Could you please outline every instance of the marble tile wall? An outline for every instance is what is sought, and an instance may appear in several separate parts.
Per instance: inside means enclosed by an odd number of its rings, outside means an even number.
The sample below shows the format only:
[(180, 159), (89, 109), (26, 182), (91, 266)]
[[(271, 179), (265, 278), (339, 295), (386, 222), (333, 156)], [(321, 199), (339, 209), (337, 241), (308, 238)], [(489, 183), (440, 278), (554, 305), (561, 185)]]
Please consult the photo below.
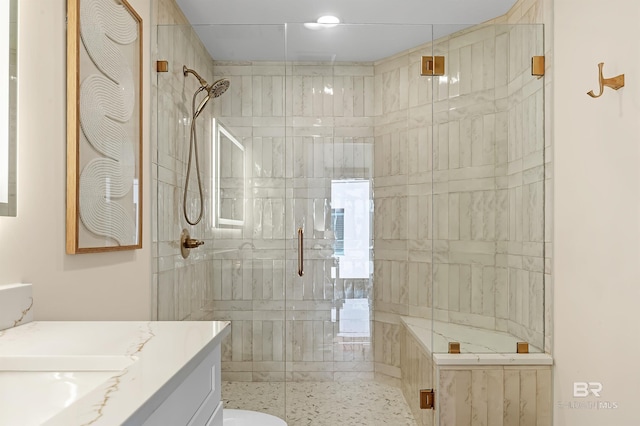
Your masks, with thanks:
[(423, 350), (422, 347), (411, 334), (407, 331), (405, 327), (401, 327), (401, 364), (402, 368), (401, 375), (401, 388), (410, 409), (419, 426), (434, 426), (434, 411), (421, 409), (420, 407), (419, 392), (423, 389), (434, 389), (436, 370), (432, 356)]
[[(467, 30), (376, 64), (376, 87), (382, 99), (376, 110), (375, 180), (376, 208), (375, 244), (376, 248), (376, 321), (385, 323), (381, 328), (398, 328), (396, 315), (409, 315), (510, 332), (538, 347), (543, 349), (544, 201), (544, 167), (543, 84), (529, 75), (530, 57), (542, 52), (541, 28), (529, 26), (486, 25)], [(443, 54), (447, 61), (447, 78), (419, 77), (420, 55)], [(388, 357), (379, 362), (394, 368), (386, 370), (398, 378), (398, 366)]]
[[(189, 228), (192, 238), (203, 239), (209, 245), (213, 236), (209, 211), (211, 190), (208, 179), (203, 179), (205, 186), (205, 212), (203, 221), (195, 226), (188, 226), (182, 214), (182, 200), (188, 157), (191, 116), (191, 96), (199, 86), (196, 79), (192, 77), (185, 78), (182, 72), (183, 64), (195, 70), (207, 78), (213, 75), (213, 62), (199, 39), (178, 7), (173, 0), (162, 0), (154, 3), (153, 18), (158, 30), (152, 32), (158, 50), (154, 52), (154, 58), (169, 61), (169, 73), (156, 73), (157, 79), (152, 79), (152, 103), (155, 107), (155, 112), (152, 116), (152, 187), (155, 194), (152, 198), (152, 212), (155, 222), (152, 227), (154, 250), (152, 293), (154, 300), (152, 318), (160, 320), (196, 320), (205, 318), (207, 313), (204, 309), (207, 302), (204, 296), (208, 288), (211, 272), (210, 254), (205, 251), (193, 250), (189, 259), (183, 259), (180, 254), (179, 242), (182, 229)], [(210, 156), (205, 141), (210, 138), (211, 128), (207, 124), (212, 116), (208, 107), (198, 119), (199, 152), (203, 176), (209, 176), (211, 171)], [(196, 217), (199, 203), (197, 199), (198, 192), (195, 172), (192, 171), (187, 206), (191, 218)]]
[(438, 368), (436, 423), (442, 425), (467, 426), (489, 425), (494, 426), (528, 425), (551, 426), (551, 366), (479, 366), (478, 367)]
[[(331, 179), (368, 179), (372, 178), (373, 144), (373, 66), (365, 64), (317, 64), (265, 62), (218, 62), (214, 64), (215, 78), (229, 78), (231, 96), (223, 96), (213, 107), (213, 114), (239, 138), (246, 148), (247, 192), (244, 227), (228, 230), (213, 241), (213, 279), (209, 307), (212, 318), (232, 320), (232, 333), (223, 346), (223, 372), (225, 381), (276, 381), (285, 379), (299, 381), (368, 380), (373, 378), (373, 353), (371, 336), (348, 336), (340, 330), (340, 311), (350, 299), (372, 299), (372, 277), (356, 279), (339, 279), (339, 263), (333, 256), (333, 228), (331, 224)], [(297, 227), (305, 228), (305, 275), (297, 277)]]
[[(168, 58), (175, 69), (158, 79), (164, 90), (157, 91), (159, 110), (154, 161), (158, 195), (154, 199), (154, 216), (160, 217), (153, 235), (158, 254), (153, 286), (158, 319), (232, 319), (234, 331), (223, 347), (227, 380), (282, 380), (285, 376), (299, 380), (339, 380), (375, 377), (400, 384), (400, 315), (411, 315), (510, 331), (535, 344), (541, 339), (542, 277), (550, 262), (543, 259), (544, 229), (528, 212), (544, 207), (538, 131), (541, 91), (532, 83), (524, 84), (529, 45), (523, 30), (500, 25), (477, 27), (375, 64), (212, 63), (189, 26), (159, 27), (157, 57)], [(209, 117), (219, 117), (247, 147), (248, 194), (245, 227), (212, 230), (206, 222), (191, 231), (212, 249), (194, 253), (186, 262), (179, 257), (176, 240), (183, 225), (180, 212), (188, 139), (190, 94), (197, 86), (179, 71), (184, 62), (207, 76), (230, 78), (230, 91), (207, 107)], [(369, 178), (375, 176), (375, 295), (371, 279), (345, 280), (334, 279), (327, 212), (331, 178)], [(376, 299), (372, 338), (342, 342), (331, 314), (351, 298)], [(419, 57), (431, 53), (447, 55), (448, 79), (419, 77)], [(307, 270), (304, 279), (295, 278), (295, 231), (302, 224), (307, 231)], [(186, 22), (172, 0), (158, 2), (158, 23), (181, 24)], [(205, 124), (199, 129), (201, 141), (210, 138)], [(211, 171), (205, 160), (204, 174)]]
[(508, 331), (539, 348), (545, 348), (544, 336), (545, 228), (545, 202), (549, 199), (545, 194), (544, 82), (530, 76), (530, 56), (543, 55), (543, 34), (540, 27), (527, 25), (510, 25), (510, 66), (509, 101), (511, 105), (509, 112), (509, 141), (506, 177), (508, 181), (510, 225), (506, 263), (509, 276), (509, 316), (507, 326)]
[[(430, 225), (431, 191), (431, 164), (429, 132), (426, 126), (430, 121), (432, 100), (431, 85), (424, 80), (417, 81), (412, 71), (409, 56), (405, 54), (375, 64), (375, 120), (374, 175), (375, 209), (374, 230), (375, 262), (374, 273), (375, 287), (374, 292), (376, 315), (374, 326), (375, 333), (374, 346), (376, 379), (399, 385), (401, 375), (400, 328), (399, 315), (408, 315), (410, 291), (430, 289), (430, 264), (426, 261), (430, 254), (432, 229)], [(423, 121), (424, 131), (415, 132), (408, 124), (410, 120), (410, 104), (423, 109), (422, 114), (414, 114), (415, 119)], [(420, 285), (410, 286), (410, 278), (420, 279)], [(416, 214), (421, 207), (424, 214)], [(414, 185), (409, 185), (411, 175)], [(425, 263), (418, 263), (421, 258)]]
[[(544, 240), (545, 244), (544, 249), (544, 319), (545, 323), (544, 334), (544, 343), (545, 352), (551, 353), (552, 330), (552, 290), (553, 282), (551, 273), (552, 255), (552, 235), (553, 225), (552, 221), (553, 199), (552, 191), (553, 165), (552, 134), (550, 125), (544, 125), (544, 163), (545, 167), (544, 192), (544, 229), (545, 235)], [(530, 24), (551, 22), (552, 4), (550, 0), (519, 0), (512, 8), (504, 18), (510, 24)], [(544, 50), (545, 60), (544, 96), (547, 106), (551, 104), (552, 91), (551, 87), (553, 79), (551, 70), (553, 66), (553, 38), (551, 26), (547, 25), (544, 29)], [(544, 112), (544, 123), (551, 123), (551, 108), (546, 108)]]

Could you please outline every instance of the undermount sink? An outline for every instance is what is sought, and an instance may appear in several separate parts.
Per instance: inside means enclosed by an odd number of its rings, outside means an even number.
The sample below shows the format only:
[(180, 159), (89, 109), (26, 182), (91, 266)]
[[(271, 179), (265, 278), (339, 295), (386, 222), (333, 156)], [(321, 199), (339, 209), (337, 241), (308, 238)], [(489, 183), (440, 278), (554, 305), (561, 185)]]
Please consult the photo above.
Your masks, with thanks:
[[(230, 322), (186, 321), (36, 321), (0, 331), (0, 425), (41, 426), (78, 426), (82, 425), (107, 426), (126, 424), (140, 425), (148, 421), (152, 424), (180, 425), (189, 423), (189, 419), (198, 418), (197, 424), (206, 424), (220, 406), (220, 342), (229, 334)], [(219, 409), (219, 422), (211, 424), (221, 424), (222, 409)], [(5, 312), (0, 305), (0, 317)]]
[[(0, 356), (0, 399), (5, 407), (0, 413), (0, 424), (16, 424), (11, 422), (18, 419), (25, 424), (40, 424), (70, 405), (100, 385), (117, 376), (130, 365), (136, 361), (136, 357), (122, 356)], [(37, 401), (38, 407), (34, 410), (33, 401)]]

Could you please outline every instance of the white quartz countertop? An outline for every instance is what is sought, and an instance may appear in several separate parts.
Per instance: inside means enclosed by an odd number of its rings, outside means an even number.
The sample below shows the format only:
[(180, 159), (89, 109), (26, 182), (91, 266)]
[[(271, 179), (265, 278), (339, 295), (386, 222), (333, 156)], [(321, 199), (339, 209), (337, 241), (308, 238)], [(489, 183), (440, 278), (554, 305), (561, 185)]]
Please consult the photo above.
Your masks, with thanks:
[(98, 425), (141, 424), (171, 393), (186, 377), (221, 341), (230, 331), (229, 323), (216, 321), (178, 322), (34, 322), (0, 332), (0, 425)]

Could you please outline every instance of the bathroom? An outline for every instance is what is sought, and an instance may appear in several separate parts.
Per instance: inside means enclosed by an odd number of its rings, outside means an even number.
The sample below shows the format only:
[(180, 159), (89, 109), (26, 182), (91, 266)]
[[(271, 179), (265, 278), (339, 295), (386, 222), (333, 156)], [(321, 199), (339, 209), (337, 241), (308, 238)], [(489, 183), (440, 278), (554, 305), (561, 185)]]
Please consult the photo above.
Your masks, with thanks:
[[(638, 55), (617, 46), (614, 41), (628, 36), (634, 16), (609, 15), (595, 1), (590, 8), (563, 1), (545, 3), (525, 2), (526, 9), (536, 6), (532, 22), (545, 24), (545, 54), (547, 61), (545, 104), (545, 141), (553, 157), (552, 217), (546, 221), (553, 224), (546, 253), (553, 259), (552, 280), (545, 283), (548, 290), (546, 305), (552, 330), (548, 333), (554, 362), (554, 424), (633, 424), (637, 418), (632, 409), (633, 381), (639, 375), (630, 358), (635, 341), (621, 343), (620, 334), (633, 334), (637, 325), (624, 323), (624, 313), (634, 308), (632, 295), (637, 295), (637, 272), (634, 265), (637, 258), (636, 235), (627, 229), (636, 229), (637, 203), (628, 195), (629, 181), (637, 182), (635, 153), (630, 142), (638, 132), (632, 112), (636, 104), (622, 91), (608, 92), (598, 101), (586, 97), (586, 91), (597, 88), (597, 62), (606, 62), (605, 73), (627, 73), (627, 94), (633, 87)], [(39, 320), (71, 319), (76, 320), (143, 320), (154, 318), (158, 294), (152, 293), (153, 272), (150, 265), (156, 264), (151, 215), (155, 191), (151, 166), (145, 169), (144, 206), (148, 206), (143, 229), (143, 249), (135, 251), (94, 255), (70, 256), (64, 254), (65, 135), (64, 100), (65, 58), (64, 1), (45, 5), (23, 5), (21, 11), (20, 47), (40, 54), (20, 57), (20, 81), (35, 81), (33, 85), (21, 86), (19, 110), (19, 194), (18, 217), (0, 219), (1, 234), (6, 241), (29, 241), (24, 244), (3, 245), (2, 282), (33, 282)], [(610, 412), (594, 412), (556, 408), (555, 402), (572, 400), (572, 384), (576, 381), (603, 381), (607, 400), (619, 402), (619, 408)], [(144, 93), (151, 94), (155, 78), (152, 24), (144, 25), (146, 75)], [(153, 111), (154, 100), (148, 98), (145, 105), (145, 165), (152, 165)], [(148, 24), (159, 18), (163, 24), (173, 24), (168, 15), (152, 10), (160, 4), (141, 1), (132, 3)], [(38, 116), (39, 126), (29, 125), (27, 118), (36, 103), (50, 112)], [(615, 150), (601, 150), (603, 139), (619, 141)], [(591, 21), (600, 21), (607, 31), (593, 35)], [(615, 352), (615, 363), (601, 365), (598, 361)], [(295, 245), (282, 249), (295, 254)], [(190, 65), (199, 71), (205, 69), (199, 64)], [(41, 211), (47, 211), (49, 218), (40, 218)], [(591, 331), (577, 336), (576, 329)], [(223, 107), (214, 103), (209, 108)], [(191, 89), (183, 95), (191, 97)], [(218, 76), (205, 75), (208, 80)]]

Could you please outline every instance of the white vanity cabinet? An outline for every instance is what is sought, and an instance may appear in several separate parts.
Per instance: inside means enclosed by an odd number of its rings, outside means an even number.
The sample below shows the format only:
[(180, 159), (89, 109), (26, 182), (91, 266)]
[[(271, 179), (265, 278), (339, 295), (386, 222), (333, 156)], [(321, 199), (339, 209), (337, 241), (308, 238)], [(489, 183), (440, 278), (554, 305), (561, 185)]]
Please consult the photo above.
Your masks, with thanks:
[(46, 321), (34, 322), (0, 331), (0, 425), (93, 426), (135, 425), (188, 426), (222, 426), (221, 381), (221, 341), (230, 332), (230, 323), (225, 321), (161, 322), (65, 322)]
[[(142, 423), (146, 426), (184, 425), (191, 426), (223, 426), (220, 380), (220, 364), (221, 358), (219, 345), (192, 371), (186, 377), (157, 409)], [(125, 424), (132, 426), (140, 424), (135, 417)]]

